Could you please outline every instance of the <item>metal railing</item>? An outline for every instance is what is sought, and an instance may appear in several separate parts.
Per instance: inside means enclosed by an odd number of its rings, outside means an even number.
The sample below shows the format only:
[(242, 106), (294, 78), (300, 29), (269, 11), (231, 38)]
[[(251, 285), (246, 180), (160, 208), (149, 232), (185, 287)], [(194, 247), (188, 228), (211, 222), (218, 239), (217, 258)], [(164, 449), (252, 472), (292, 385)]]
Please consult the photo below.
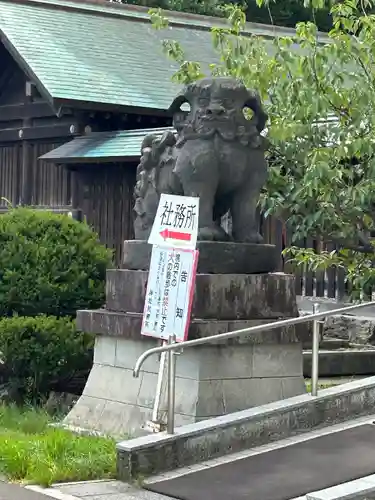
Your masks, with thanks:
[(170, 435), (174, 433), (175, 405), (175, 388), (176, 354), (182, 353), (183, 349), (189, 348), (238, 337), (240, 337), (245, 334), (253, 334), (261, 332), (289, 326), (293, 326), (313, 321), (312, 350), (311, 387), (311, 396), (317, 396), (318, 392), (319, 352), (319, 320), (332, 316), (338, 315), (359, 309), (375, 305), (374, 301), (321, 312), (319, 310), (319, 304), (313, 303), (313, 313), (305, 316), (276, 321), (269, 323), (211, 336), (177, 343), (174, 335), (169, 338), (168, 344), (145, 351), (137, 360), (133, 373), (134, 377), (138, 377), (143, 363), (152, 355), (166, 352), (168, 355), (168, 369), (167, 392), (168, 407), (167, 412), (167, 431)]

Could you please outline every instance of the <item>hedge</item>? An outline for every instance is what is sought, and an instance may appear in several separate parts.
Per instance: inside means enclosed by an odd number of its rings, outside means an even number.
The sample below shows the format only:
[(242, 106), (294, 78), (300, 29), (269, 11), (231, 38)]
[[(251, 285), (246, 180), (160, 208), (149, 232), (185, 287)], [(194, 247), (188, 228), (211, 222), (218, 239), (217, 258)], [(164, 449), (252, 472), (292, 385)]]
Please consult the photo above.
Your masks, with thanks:
[(74, 317), (77, 309), (99, 308), (103, 303), (104, 297), (106, 269), (111, 261), (111, 252), (98, 242), (98, 237), (86, 223), (76, 221), (65, 215), (56, 214), (48, 211), (40, 211), (24, 208), (16, 208), (0, 216), (0, 316), (11, 316), (15, 314), (26, 316), (33, 316), (40, 314)]
[(24, 317), (18, 316), (0, 319), (0, 349), (3, 381), (8, 391), (9, 399), (21, 402), (39, 402), (48, 397), (50, 391), (60, 389), (67, 385), (77, 374), (87, 375), (92, 365), (93, 349), (93, 338), (89, 335), (76, 330), (75, 321), (69, 318), (58, 318), (42, 315), (34, 317)]

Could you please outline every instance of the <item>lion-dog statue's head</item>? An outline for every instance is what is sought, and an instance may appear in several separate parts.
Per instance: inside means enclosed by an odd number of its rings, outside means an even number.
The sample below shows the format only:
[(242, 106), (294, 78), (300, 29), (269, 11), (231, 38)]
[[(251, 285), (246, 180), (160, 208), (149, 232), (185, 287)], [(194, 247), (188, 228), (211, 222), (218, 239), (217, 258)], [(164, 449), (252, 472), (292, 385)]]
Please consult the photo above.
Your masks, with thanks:
[[(238, 80), (228, 77), (208, 77), (189, 84), (185, 88), (174, 100), (169, 110), (173, 114), (175, 126), (180, 136), (183, 141), (196, 138), (210, 138), (217, 134), (227, 141), (238, 140), (243, 143), (254, 143), (254, 138), (259, 137), (260, 132), (264, 129), (268, 117), (262, 107), (260, 99), (257, 93), (248, 89)], [(190, 111), (185, 111), (181, 108), (185, 103), (190, 107)]]

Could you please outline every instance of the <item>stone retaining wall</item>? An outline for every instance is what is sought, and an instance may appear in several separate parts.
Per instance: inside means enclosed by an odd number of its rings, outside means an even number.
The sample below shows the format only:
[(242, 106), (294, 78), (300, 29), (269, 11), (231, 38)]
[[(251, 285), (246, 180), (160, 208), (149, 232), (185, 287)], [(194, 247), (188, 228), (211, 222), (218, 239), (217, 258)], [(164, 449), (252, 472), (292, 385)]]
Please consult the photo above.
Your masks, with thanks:
[(140, 475), (146, 476), (186, 466), (282, 439), (320, 427), (325, 427), (357, 417), (373, 414), (375, 404), (375, 376), (362, 380), (323, 390), (315, 398), (308, 394), (223, 416), (177, 428), (175, 434), (171, 435), (164, 433), (150, 435), (118, 443), (117, 447), (118, 463), (118, 477), (122, 480), (127, 481)]

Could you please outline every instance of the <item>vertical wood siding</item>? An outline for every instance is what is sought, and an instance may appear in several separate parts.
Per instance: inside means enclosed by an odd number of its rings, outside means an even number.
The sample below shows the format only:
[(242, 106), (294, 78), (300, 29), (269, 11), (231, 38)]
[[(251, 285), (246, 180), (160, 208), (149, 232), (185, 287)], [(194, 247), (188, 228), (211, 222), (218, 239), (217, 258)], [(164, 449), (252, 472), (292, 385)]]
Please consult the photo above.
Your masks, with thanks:
[(123, 241), (134, 237), (133, 228), (133, 192), (135, 180), (135, 167), (127, 164), (108, 164), (94, 167), (81, 168), (76, 174), (78, 179), (78, 208), (82, 209), (87, 221), (98, 233), (101, 241), (114, 250), (114, 262), (119, 266), (121, 262)]
[[(133, 194), (136, 165), (124, 164), (81, 165), (77, 171), (71, 172), (63, 167), (38, 160), (40, 156), (67, 141), (60, 142), (32, 143), (30, 150), (32, 155), (32, 205), (58, 207), (71, 205), (74, 191), (74, 208), (81, 209), (87, 221), (99, 235), (102, 242), (114, 250), (114, 263), (120, 266), (122, 255), (122, 246), (124, 239), (133, 239)], [(271, 217), (264, 220), (260, 217), (260, 229), (266, 243), (275, 244), (280, 252), (279, 271), (293, 272), (296, 278), (296, 294), (301, 295), (336, 298), (341, 299), (348, 293), (344, 271), (332, 269), (325, 273), (318, 271), (314, 273), (303, 269), (293, 269), (280, 254), (284, 248), (291, 245), (292, 235), (285, 231), (282, 222)], [(22, 175), (22, 147), (20, 143), (0, 144), (0, 197), (9, 200), (13, 206), (19, 204), (21, 197)], [(294, 244), (303, 248), (313, 248), (317, 251), (334, 250), (334, 244), (317, 241), (309, 238)], [(230, 230), (231, 222), (229, 217), (222, 224)], [(0, 206), (6, 206), (7, 202), (1, 198)]]

